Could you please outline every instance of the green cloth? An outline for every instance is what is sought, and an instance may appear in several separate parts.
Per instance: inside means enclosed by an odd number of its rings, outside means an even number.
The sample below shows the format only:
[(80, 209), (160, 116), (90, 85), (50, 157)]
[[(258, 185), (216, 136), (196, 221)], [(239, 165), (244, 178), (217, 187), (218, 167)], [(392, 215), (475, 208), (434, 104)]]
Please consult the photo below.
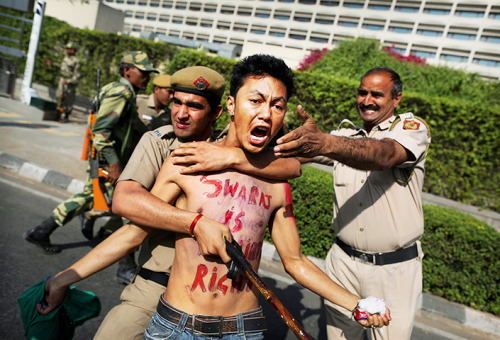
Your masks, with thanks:
[(33, 340), (71, 339), (73, 335), (75, 327), (82, 324), (87, 320), (100, 314), (101, 304), (97, 296), (93, 293), (79, 290), (74, 287), (70, 287), (67, 291), (64, 302), (58, 307), (47, 315), (43, 316), (38, 313), (35, 306), (43, 299), (45, 283), (48, 280), (42, 280), (31, 287), (17, 299), (20, 308), (26, 339)]

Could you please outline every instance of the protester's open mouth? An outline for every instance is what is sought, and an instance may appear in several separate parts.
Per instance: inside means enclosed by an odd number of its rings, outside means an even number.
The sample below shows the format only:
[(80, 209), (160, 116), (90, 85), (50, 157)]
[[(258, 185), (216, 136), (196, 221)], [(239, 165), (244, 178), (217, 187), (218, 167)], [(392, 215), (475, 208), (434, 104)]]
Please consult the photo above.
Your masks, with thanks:
[(270, 127), (262, 126), (256, 126), (251, 132), (250, 138), (252, 143), (257, 145), (260, 144), (264, 143), (268, 136), (269, 128)]

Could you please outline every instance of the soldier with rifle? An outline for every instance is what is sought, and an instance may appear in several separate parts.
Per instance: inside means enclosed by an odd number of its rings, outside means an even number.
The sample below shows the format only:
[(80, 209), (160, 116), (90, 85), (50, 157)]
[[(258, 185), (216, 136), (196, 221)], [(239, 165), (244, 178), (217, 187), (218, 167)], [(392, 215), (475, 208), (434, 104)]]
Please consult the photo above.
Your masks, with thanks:
[[(151, 72), (158, 72), (150, 63), (146, 53), (139, 51), (125, 53), (120, 64), (120, 80), (108, 84), (99, 91), (95, 119), (91, 131), (93, 137), (88, 159), (87, 176), (83, 192), (74, 195), (56, 207), (49, 218), (25, 233), (25, 240), (39, 247), (45, 254), (55, 254), (61, 251), (60, 247), (51, 243), (49, 236), (59, 227), (66, 224), (75, 217), (94, 208), (94, 185), (99, 185), (108, 201), (112, 198), (115, 183), (121, 173), (138, 141), (137, 134), (133, 132), (133, 119), (137, 118), (136, 107), (136, 94), (138, 90), (144, 90), (149, 82)], [(86, 221), (82, 226), (82, 232), (87, 239), (93, 239), (93, 221)], [(103, 176), (99, 176), (99, 172), (106, 175), (105, 181)]]
[(61, 112), (61, 122), (69, 122), (69, 116), (72, 111), (75, 98), (75, 94), (78, 83), (81, 76), (81, 61), (75, 56), (76, 52), (76, 44), (73, 42), (68, 42), (65, 46), (66, 55), (60, 64), (56, 64), (48, 59), (45, 61), (48, 66), (55, 66), (60, 67), (60, 77), (56, 93), (56, 97), (58, 101), (58, 105), (57, 109)]

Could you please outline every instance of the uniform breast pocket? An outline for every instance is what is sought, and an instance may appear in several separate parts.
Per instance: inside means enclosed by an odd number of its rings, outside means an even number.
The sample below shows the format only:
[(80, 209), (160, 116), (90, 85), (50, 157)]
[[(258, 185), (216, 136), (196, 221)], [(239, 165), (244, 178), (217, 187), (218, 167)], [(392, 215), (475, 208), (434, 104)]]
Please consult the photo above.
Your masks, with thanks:
[(356, 170), (345, 165), (340, 163), (336, 163), (333, 168), (334, 186), (337, 187), (342, 187), (349, 186), (356, 183), (362, 179), (356, 179), (360, 177), (365, 177), (365, 172)]

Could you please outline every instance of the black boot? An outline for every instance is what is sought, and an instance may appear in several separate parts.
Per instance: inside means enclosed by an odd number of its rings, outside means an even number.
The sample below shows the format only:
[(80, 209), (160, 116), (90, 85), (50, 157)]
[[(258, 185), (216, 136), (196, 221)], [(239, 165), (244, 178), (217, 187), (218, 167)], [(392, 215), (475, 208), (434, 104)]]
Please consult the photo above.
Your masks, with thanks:
[(123, 259), (119, 261), (119, 267), (116, 276), (116, 280), (121, 283), (127, 285), (131, 283), (135, 275), (137, 270), (137, 266), (134, 259), (134, 252), (132, 252)]
[(59, 227), (52, 216), (44, 221), (39, 225), (25, 232), (24, 236), (25, 240), (29, 242), (34, 244), (42, 249), (44, 253), (49, 254), (55, 254), (60, 252), (62, 250), (57, 246), (51, 244), (49, 237), (54, 230)]
[(85, 238), (89, 240), (93, 240), (93, 229), (95, 221), (95, 219), (91, 218), (87, 218), (87, 214), (83, 213), (79, 215), (81, 224), (81, 231)]

